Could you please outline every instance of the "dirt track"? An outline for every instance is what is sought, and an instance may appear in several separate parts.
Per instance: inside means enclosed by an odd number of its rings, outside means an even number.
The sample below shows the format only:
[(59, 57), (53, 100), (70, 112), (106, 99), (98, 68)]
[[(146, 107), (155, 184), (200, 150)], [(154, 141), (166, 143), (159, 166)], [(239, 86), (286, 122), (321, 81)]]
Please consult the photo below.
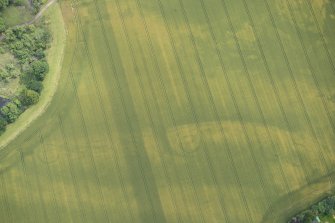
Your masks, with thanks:
[(40, 10), (35, 16), (32, 20), (29, 21), (22, 24), (16, 25), (18, 26), (25, 25), (29, 25), (33, 23), (41, 17), (47, 8), (51, 6), (51, 5), (57, 1), (58, 0), (49, 0)]

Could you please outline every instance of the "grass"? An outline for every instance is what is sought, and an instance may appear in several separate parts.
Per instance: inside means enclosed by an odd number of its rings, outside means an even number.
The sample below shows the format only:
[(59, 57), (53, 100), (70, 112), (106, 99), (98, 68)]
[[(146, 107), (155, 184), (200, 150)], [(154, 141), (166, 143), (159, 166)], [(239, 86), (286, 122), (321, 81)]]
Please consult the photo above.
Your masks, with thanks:
[(4, 18), (6, 25), (10, 27), (13, 26), (18, 25), (31, 20), (34, 16), (29, 6), (10, 6), (4, 10), (2, 14), (3, 19)]
[(327, 223), (327, 222), (330, 223), (334, 223), (335, 221), (333, 217), (327, 217), (329, 218), (324, 218), (320, 219), (321, 221)]
[[(13, 79), (9, 79), (8, 82), (0, 81), (0, 97), (10, 98), (16, 94), (19, 87), (20, 87), (19, 78), (15, 78)], [(0, 55), (0, 69), (4, 68), (5, 66), (6, 65), (10, 63), (16, 63), (16, 62), (15, 58), (9, 53), (5, 52), (1, 54)]]
[(16, 79), (9, 79), (9, 81), (5, 83), (4, 82), (0, 82), (0, 97), (8, 98), (12, 98), (15, 94), (16, 95), (18, 90), (21, 85), (20, 86), (20, 82), (19, 78), (14, 78)]
[(335, 105), (331, 98), (335, 95), (334, 82), (334, 52), (333, 7), (325, 1), (269, 1), (173, 0), (122, 0), (86, 0), (77, 2), (61, 1), (62, 14), (67, 28), (67, 40), (60, 80), (56, 93), (46, 111), (13, 141), (1, 150), (0, 198), (0, 218), (7, 222), (243, 222), (281, 222), (333, 189), (334, 153), (334, 117)]

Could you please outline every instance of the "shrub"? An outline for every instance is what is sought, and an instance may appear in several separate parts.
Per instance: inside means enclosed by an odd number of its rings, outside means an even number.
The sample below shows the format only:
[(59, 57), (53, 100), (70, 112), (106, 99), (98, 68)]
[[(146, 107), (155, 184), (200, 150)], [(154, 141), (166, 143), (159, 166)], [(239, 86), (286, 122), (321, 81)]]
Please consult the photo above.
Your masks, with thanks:
[(36, 91), (37, 93), (41, 93), (41, 92), (43, 89), (43, 85), (41, 81), (33, 80), (31, 80), (25, 84), (27, 88), (28, 89)]
[(39, 99), (39, 94), (36, 92), (32, 90), (24, 88), (20, 93), (20, 94), (19, 98), (21, 103), (25, 106), (29, 106), (37, 103)]
[(15, 121), (21, 113), (21, 111), (17, 105), (13, 102), (9, 102), (9, 103), (0, 109), (0, 112), (2, 116), (6, 121), (6, 122), (11, 123)]
[(30, 73), (31, 71), (35, 78), (35, 79), (40, 81), (44, 79), (47, 72), (48, 72), (49, 68), (48, 63), (46, 61), (42, 60), (36, 60), (31, 63), (31, 66)]

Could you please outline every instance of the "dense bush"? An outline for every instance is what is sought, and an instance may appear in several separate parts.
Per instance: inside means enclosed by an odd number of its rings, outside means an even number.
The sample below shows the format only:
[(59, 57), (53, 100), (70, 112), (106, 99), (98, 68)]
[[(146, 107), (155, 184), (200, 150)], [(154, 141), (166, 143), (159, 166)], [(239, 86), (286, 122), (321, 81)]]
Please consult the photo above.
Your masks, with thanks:
[(25, 85), (27, 88), (28, 89), (36, 91), (37, 93), (41, 93), (41, 92), (43, 89), (43, 85), (41, 81), (38, 81), (36, 80), (31, 79), (25, 83)]
[(38, 12), (40, 9), (43, 3), (43, 1), (41, 0), (31, 0), (34, 11), (34, 13), (38, 13)]
[(22, 104), (22, 105), (27, 107), (29, 106), (37, 103), (39, 99), (39, 94), (35, 91), (24, 88), (24, 89), (20, 92), (19, 99)]
[(2, 116), (5, 120), (6, 122), (11, 123), (15, 121), (21, 113), (21, 110), (17, 103), (13, 102), (9, 102), (9, 103), (0, 109), (0, 112)]
[(47, 48), (50, 39), (50, 35), (48, 31), (45, 26), (37, 27), (34, 25), (30, 25), (26, 26), (22, 26), (6, 30), (4, 34), (5, 38), (4, 40), (6, 45), (13, 54), (19, 61), (21, 64), (28, 63), (32, 63), (33, 61), (43, 59), (46, 55), (42, 52)]
[(40, 81), (44, 80), (45, 76), (49, 69), (48, 63), (44, 60), (36, 60), (32, 62), (26, 72), (27, 73), (33, 78), (36, 80)]

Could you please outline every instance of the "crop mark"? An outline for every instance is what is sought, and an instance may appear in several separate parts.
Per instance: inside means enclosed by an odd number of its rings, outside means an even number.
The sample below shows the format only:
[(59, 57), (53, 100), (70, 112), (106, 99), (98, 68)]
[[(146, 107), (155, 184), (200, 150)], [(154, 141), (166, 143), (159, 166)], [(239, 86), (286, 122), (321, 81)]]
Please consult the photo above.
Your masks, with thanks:
[[(304, 113), (305, 118), (309, 127), (314, 138), (318, 144), (319, 150), (320, 152), (320, 144), (318, 140), (312, 124), (307, 111), (306, 107), (299, 90), (290, 64), (287, 55), (282, 41), (279, 35), (278, 29), (274, 21), (274, 19), (268, 3), (267, 0), (264, 0), (266, 4), (266, 7), (271, 19), (276, 35), (279, 44), (286, 64), (292, 81), (296, 96), (299, 102), (300, 107)], [(305, 170), (307, 171), (305, 171), (308, 176), (308, 179), (306, 176), (306, 181), (308, 185), (311, 179), (309, 171)], [(320, 153), (321, 159), (324, 159), (323, 155), (324, 154)]]
[[(129, 117), (130, 117), (127, 110), (124, 98), (121, 94), (121, 83), (116, 71), (116, 68), (114, 63), (111, 51), (109, 44), (107, 40), (105, 29), (102, 22), (101, 15), (99, 9), (96, 4), (95, 0), (96, 9), (98, 13), (99, 17), (99, 21), (103, 36), (104, 36), (105, 42), (107, 46), (107, 50), (109, 54), (109, 59), (113, 60), (112, 61), (112, 65), (114, 77), (116, 80), (118, 91), (120, 95), (120, 98), (121, 102), (124, 112), (126, 121), (129, 128), (133, 145), (137, 148), (138, 144), (134, 134), (133, 127), (131, 124)], [(140, 172), (142, 176), (141, 180), (142, 180), (146, 191), (147, 197), (148, 200), (152, 208), (155, 210), (152, 199), (149, 192), (148, 187), (147, 177), (145, 177), (144, 172), (143, 166), (140, 160), (138, 159), (137, 158), (137, 162), (140, 168)], [(139, 151), (136, 148), (136, 153), (139, 158), (140, 156)], [(156, 219), (156, 214), (154, 214), (152, 218)], [(117, 1), (118, 9), (119, 7), (118, 3)]]

